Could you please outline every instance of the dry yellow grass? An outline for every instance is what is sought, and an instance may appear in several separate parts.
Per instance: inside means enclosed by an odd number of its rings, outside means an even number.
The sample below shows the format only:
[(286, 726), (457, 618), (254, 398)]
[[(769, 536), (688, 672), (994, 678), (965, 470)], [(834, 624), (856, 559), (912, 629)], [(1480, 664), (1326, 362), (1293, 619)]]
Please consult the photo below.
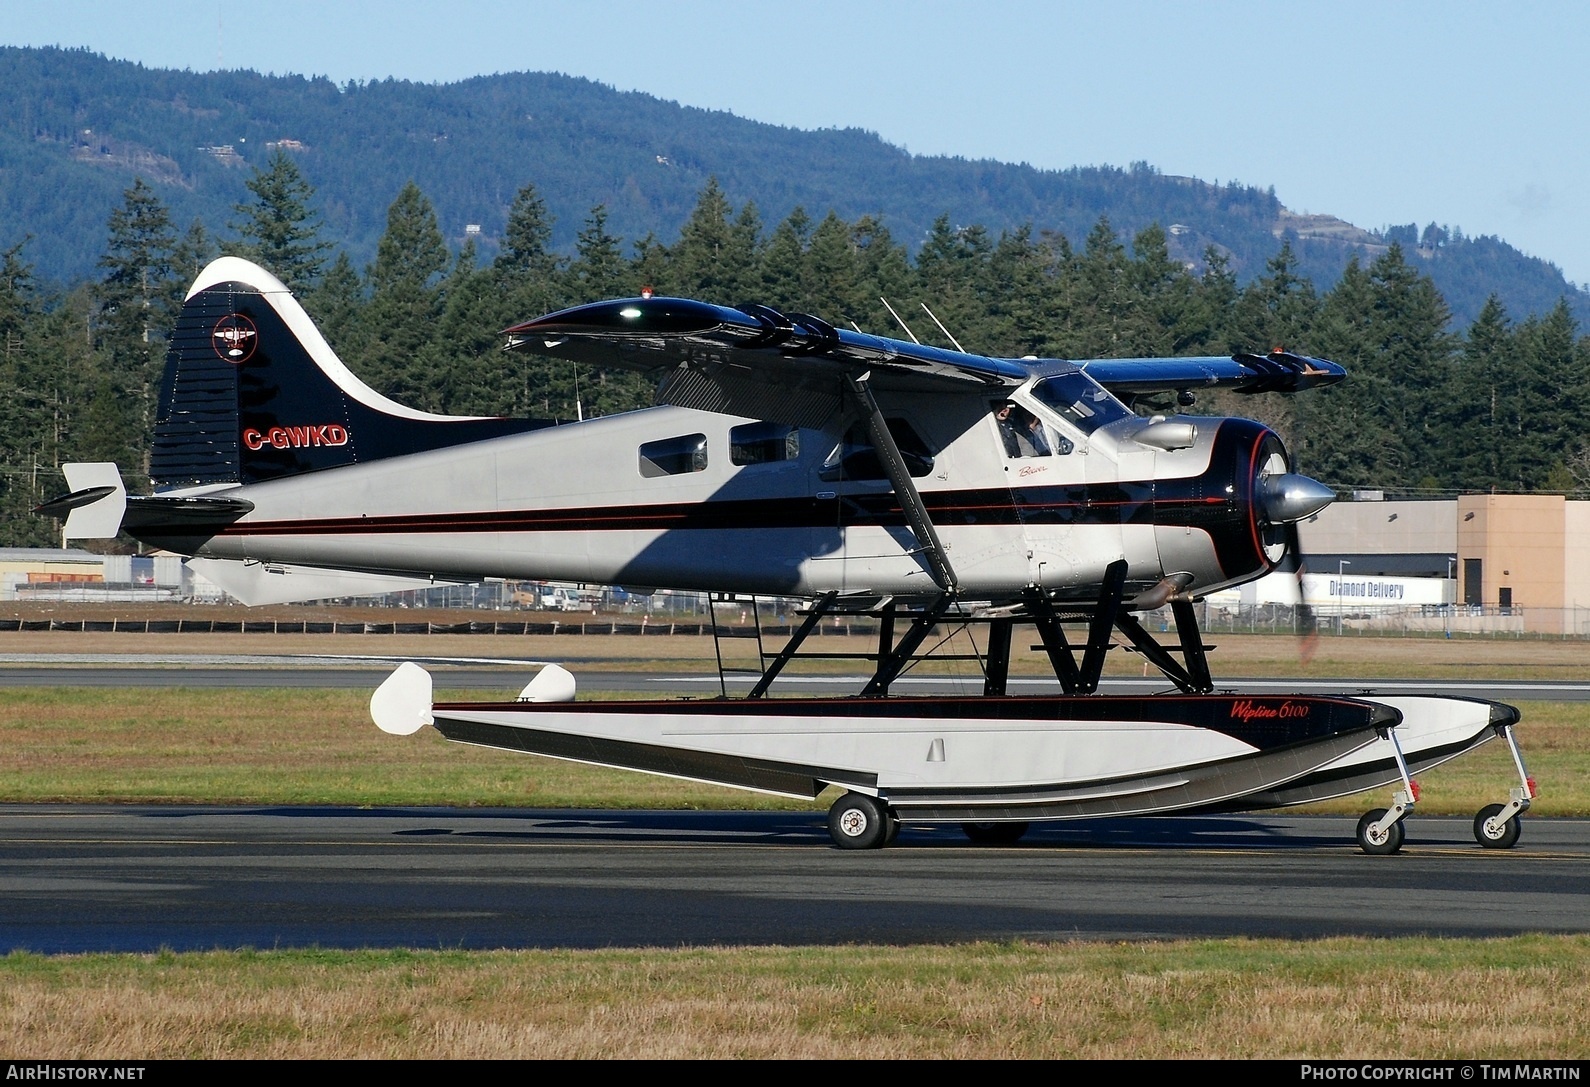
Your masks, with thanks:
[(1590, 938), (1530, 937), (1501, 941), (1326, 941), (1303, 945), (1238, 940), (1135, 945), (1023, 944), (901, 948), (772, 948), (642, 951), (447, 953), (268, 953), (40, 958), (22, 955), (0, 960), (0, 1051), (29, 1058), (719, 1058), (1344, 1058), (1580, 1058), (1590, 1044)]

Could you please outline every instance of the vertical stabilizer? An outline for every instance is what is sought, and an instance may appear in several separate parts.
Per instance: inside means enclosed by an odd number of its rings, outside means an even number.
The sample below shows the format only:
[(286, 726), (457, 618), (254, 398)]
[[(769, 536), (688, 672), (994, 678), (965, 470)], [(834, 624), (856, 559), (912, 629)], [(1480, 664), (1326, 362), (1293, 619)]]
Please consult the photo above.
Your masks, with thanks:
[(469, 442), (537, 428), (546, 424), (529, 420), (434, 415), (402, 406), (369, 388), (339, 360), (299, 303), (276, 277), (244, 259), (225, 256), (211, 263), (195, 280), (171, 335), (151, 455), (151, 475), (158, 490), (221, 484), (250, 483)]

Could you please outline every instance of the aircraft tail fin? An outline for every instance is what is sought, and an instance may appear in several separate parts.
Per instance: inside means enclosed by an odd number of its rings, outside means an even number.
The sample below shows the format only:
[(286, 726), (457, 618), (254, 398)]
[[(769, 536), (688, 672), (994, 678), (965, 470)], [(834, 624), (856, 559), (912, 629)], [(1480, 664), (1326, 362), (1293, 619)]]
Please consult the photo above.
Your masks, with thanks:
[(299, 303), (275, 276), (241, 257), (221, 257), (202, 270), (187, 297), (170, 339), (151, 456), (151, 475), (157, 490), (256, 482), (522, 432), (547, 424), (529, 420), (434, 415), (400, 405), (367, 386), (342, 363)]

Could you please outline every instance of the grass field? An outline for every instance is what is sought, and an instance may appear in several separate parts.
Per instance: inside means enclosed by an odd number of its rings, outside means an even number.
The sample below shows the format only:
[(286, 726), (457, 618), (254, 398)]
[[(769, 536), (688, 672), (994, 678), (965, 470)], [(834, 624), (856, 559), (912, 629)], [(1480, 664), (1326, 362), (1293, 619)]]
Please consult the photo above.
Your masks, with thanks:
[[(0, 957), (0, 1052), (31, 1059), (205, 1057), (1214, 1057), (1583, 1058), (1590, 1045), (1590, 938), (1533, 936), (1494, 941), (1330, 940), (1305, 943), (1210, 941), (1149, 944), (1023, 943), (950, 947), (725, 948), (564, 952), (246, 951), (138, 956)], [(402, 739), (381, 735), (367, 719), (368, 692), (329, 690), (60, 689), (19, 687), (0, 694), (0, 801), (22, 801), (736, 808), (789, 801), (452, 745), (428, 732)], [(118, 636), (37, 632), (0, 635), (0, 653), (400, 653), (545, 659), (647, 668), (711, 662), (709, 638), (423, 638), (412, 648), (402, 639), (223, 636)], [(1590, 655), (1581, 643), (1325, 639), (1305, 667), (1292, 639), (1225, 639), (1215, 658), (1217, 674), (1339, 676), (1347, 683), (1394, 676), (1583, 678)], [(1532, 815), (1590, 814), (1590, 704), (1526, 703), (1519, 737), (1543, 793)], [(1494, 744), (1425, 776), (1420, 811), (1467, 813), (1504, 795), (1513, 775), (1505, 750)], [(1385, 797), (1339, 801), (1331, 810), (1358, 812)], [(1141, 668), (1126, 654), (1112, 654), (1116, 672)], [(1042, 663), (1025, 653), (1015, 667), (1035, 671)]]
[(1582, 1059), (1590, 1045), (1590, 938), (1521, 937), (1489, 941), (1331, 939), (1303, 944), (1248, 940), (1121, 944), (1027, 943), (910, 947), (765, 948), (457, 953), (288, 951), (137, 956), (10, 956), (0, 960), (0, 1051), (16, 1056), (95, 1059), (248, 1058), (1214, 1058)]

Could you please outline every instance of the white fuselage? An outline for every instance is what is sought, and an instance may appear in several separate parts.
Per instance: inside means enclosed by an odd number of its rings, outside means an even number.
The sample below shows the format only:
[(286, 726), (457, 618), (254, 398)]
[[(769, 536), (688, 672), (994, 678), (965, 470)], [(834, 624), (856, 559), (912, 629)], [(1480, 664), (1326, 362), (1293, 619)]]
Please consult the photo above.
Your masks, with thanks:
[[(752, 455), (730, 446), (754, 421), (682, 408), (660, 407), (226, 490), (253, 503), (254, 511), (197, 550), (207, 557), (461, 577), (540, 578), (655, 587), (811, 595), (831, 590), (912, 596), (937, 592), (928, 564), (885, 479), (838, 479), (843, 430), (800, 429), (786, 442), (763, 442)], [(1106, 500), (1126, 480), (1149, 496), (1157, 482), (1195, 477), (1208, 469), (1216, 420), (1199, 421), (1197, 442), (1173, 453), (1148, 448), (1127, 437), (1144, 421), (1132, 418), (1086, 433), (1033, 401), (1028, 408), (1046, 424), (1056, 449), (1048, 455), (1008, 456), (995, 418), (976, 400), (919, 398), (888, 412), (892, 423), (903, 418), (931, 456), (931, 468), (915, 479), (964, 593), (998, 597), (1035, 585), (1053, 589), (1097, 585), (1109, 563), (1125, 558), (1132, 581), (1154, 583), (1169, 571), (1186, 572), (1200, 588), (1229, 580), (1205, 531), (1157, 523), (1152, 513), (1127, 523)], [(783, 458), (735, 464), (773, 446)]]

